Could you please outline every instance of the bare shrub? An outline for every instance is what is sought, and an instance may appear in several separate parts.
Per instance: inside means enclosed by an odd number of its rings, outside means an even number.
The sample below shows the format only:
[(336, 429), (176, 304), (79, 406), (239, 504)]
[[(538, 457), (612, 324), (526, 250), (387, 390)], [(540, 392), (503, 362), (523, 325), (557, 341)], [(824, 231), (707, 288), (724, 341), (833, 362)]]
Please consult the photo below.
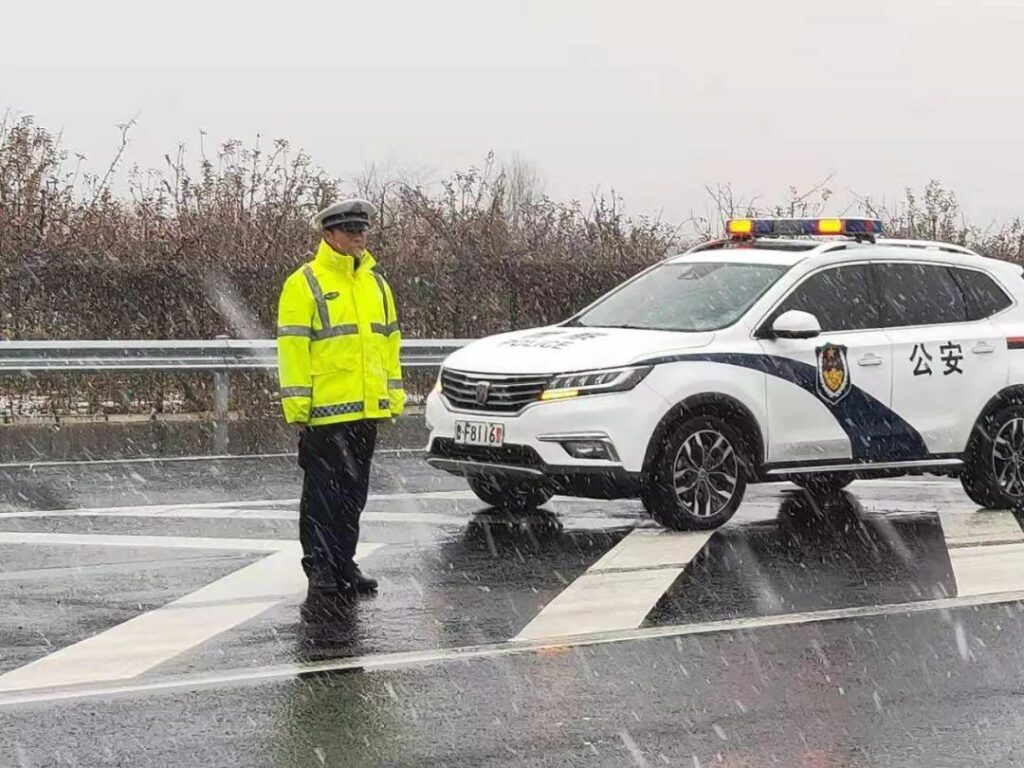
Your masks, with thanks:
[[(696, 240), (719, 236), (727, 218), (740, 215), (808, 216), (828, 212), (834, 203), (831, 176), (803, 192), (793, 188), (775, 204), (736, 194), (729, 184), (708, 188), (706, 210), (675, 226), (654, 218), (626, 215), (617, 195), (596, 195), (589, 201), (556, 202), (546, 194), (538, 173), (519, 158), (502, 167), (491, 154), (483, 163), (435, 183), (374, 166), (344, 185), (284, 141), (226, 142), (191, 165), (180, 145), (158, 170), (120, 169), (132, 125), (122, 125), (114, 158), (102, 174), (85, 174), (82, 159), (65, 149), (61, 139), (28, 118), (0, 120), (0, 339), (162, 339), (272, 336), (278, 290), (285, 276), (303, 262), (317, 241), (308, 218), (344, 192), (364, 194), (381, 207), (372, 243), (394, 288), (406, 337), (465, 338), (558, 321), (642, 268)], [(921, 194), (908, 189), (894, 204), (856, 198), (851, 210), (881, 217), (894, 235), (956, 241), (1002, 259), (1024, 260), (1024, 226), (1020, 220), (983, 227), (968, 222), (953, 192), (932, 181)], [(133, 388), (133, 398), (110, 395), (112, 382), (100, 393), (91, 380), (65, 379), (63, 403), (103, 403), (102, 409), (157, 408), (169, 400), (204, 408), (205, 388)], [(263, 374), (240, 378), (239, 406), (263, 412), (273, 398), (273, 380)], [(8, 380), (1, 390), (27, 397), (36, 390), (30, 381), (13, 388)], [(127, 179), (127, 193), (115, 195), (112, 184), (121, 172)]]

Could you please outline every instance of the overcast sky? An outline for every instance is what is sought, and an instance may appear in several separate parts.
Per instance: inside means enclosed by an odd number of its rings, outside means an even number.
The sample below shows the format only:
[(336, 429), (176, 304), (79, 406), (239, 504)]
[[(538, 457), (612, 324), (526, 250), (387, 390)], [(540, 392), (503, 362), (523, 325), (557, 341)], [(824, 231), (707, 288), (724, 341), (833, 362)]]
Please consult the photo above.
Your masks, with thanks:
[(553, 196), (588, 198), (592, 189), (618, 190), (632, 213), (658, 213), (677, 221), (704, 204), (703, 185), (730, 181), (738, 191), (774, 200), (791, 184), (803, 189), (834, 172), (838, 194), (890, 195), (937, 177), (953, 187), (974, 216), (1004, 218), (1024, 209), (1024, 0), (857, 0), (853, 2), (730, 0), (384, 0), (353, 2), (177, 0), (169, 3), (52, 1), (5, 3), (0, 16), (0, 106), (65, 132), (65, 144), (99, 165), (117, 146), (116, 124), (137, 115), (130, 160), (153, 168), (183, 140), (194, 156), (201, 128), (213, 143), (229, 138), (282, 137), (307, 150), (333, 175), (349, 176), (369, 162), (424, 169), (434, 176), (481, 161), (491, 148), (504, 157), (517, 153), (536, 167)]

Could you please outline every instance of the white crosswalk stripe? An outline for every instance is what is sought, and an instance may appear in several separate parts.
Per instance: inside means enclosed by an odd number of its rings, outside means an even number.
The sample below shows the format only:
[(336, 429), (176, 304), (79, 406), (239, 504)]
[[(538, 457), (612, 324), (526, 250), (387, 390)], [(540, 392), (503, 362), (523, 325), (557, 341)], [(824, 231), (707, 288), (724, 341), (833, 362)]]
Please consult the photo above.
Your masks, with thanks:
[(999, 594), (1024, 590), (1024, 543), (951, 548), (949, 554), (956, 582), (958, 597)]
[[(712, 533), (673, 533), (668, 531), (639, 529), (634, 531), (547, 605), (515, 638), (519, 642), (639, 628), (651, 610), (711, 538)], [(1013, 513), (1005, 511), (981, 511), (973, 513), (939, 513), (957, 587), (956, 596), (965, 597), (1024, 591), (1024, 532)]]
[[(299, 548), (293, 540), (83, 533), (0, 531), (0, 545), (143, 547), (265, 553), (261, 559), (186, 596), (0, 676), (0, 692), (27, 691), (134, 680), (166, 662), (246, 622), (304, 590), (305, 580), (298, 562)], [(642, 523), (560, 592), (511, 640), (512, 644), (553, 643), (641, 628), (653, 608), (705, 548), (715, 532), (677, 533)], [(863, 512), (875, 520), (938, 514), (956, 586), (951, 598), (989, 602), (1024, 593), (1024, 531), (1014, 514), (1004, 511), (975, 511), (968, 503), (927, 500), (917, 503), (864, 495)], [(97, 517), (184, 520), (295, 520), (297, 499), (277, 500), (141, 506), (17, 513), (0, 519)], [(370, 509), (362, 518), (368, 523), (466, 524), (471, 516), (451, 512), (430, 512), (416, 506), (422, 499), (455, 502), (475, 498), (466, 491), (379, 494), (371, 500), (394, 502), (384, 511)], [(744, 507), (758, 513), (748, 521), (762, 527), (779, 503), (772, 490)], [(638, 517), (579, 518), (574, 524), (600, 520), (604, 526), (636, 526)], [(366, 558), (383, 544), (361, 544), (357, 557)], [(953, 491), (949, 481), (935, 481), (933, 489)], [(625, 513), (636, 505), (619, 503), (616, 509)], [(748, 522), (733, 527), (742, 530)]]
[(638, 627), (656, 603), (711, 537), (711, 532), (679, 533), (656, 529), (637, 529), (632, 532), (554, 599), (516, 636), (515, 640), (534, 640), (542, 638), (578, 635)]
[[(100, 633), (0, 676), (0, 692), (17, 691), (128, 680), (136, 677), (228, 630), (232, 629), (305, 590), (306, 579), (300, 565), (301, 551), (298, 543), (289, 541), (255, 540), (263, 547), (248, 547), (252, 552), (272, 546), (272, 554), (160, 608), (140, 615)], [(35, 534), (30, 543), (64, 544), (110, 546), (113, 538), (119, 546), (167, 546), (162, 537)], [(235, 549), (248, 540), (186, 539), (175, 537), (175, 546), (200, 543), (209, 549)], [(360, 560), (366, 558), (384, 545), (360, 542), (356, 555)], [(30, 534), (9, 534), (7, 540), (25, 537)], [(0, 533), (0, 543), (6, 541)]]
[(989, 543), (1008, 543), (1018, 541), (1024, 542), (1024, 532), (1013, 513), (1006, 511), (986, 511), (967, 514), (940, 512), (939, 515), (946, 543), (951, 547), (966, 545), (979, 545)]
[(1013, 513), (1005, 511), (981, 511), (971, 515), (939, 513), (956, 584), (957, 596), (987, 595), (1024, 590), (1024, 531)]

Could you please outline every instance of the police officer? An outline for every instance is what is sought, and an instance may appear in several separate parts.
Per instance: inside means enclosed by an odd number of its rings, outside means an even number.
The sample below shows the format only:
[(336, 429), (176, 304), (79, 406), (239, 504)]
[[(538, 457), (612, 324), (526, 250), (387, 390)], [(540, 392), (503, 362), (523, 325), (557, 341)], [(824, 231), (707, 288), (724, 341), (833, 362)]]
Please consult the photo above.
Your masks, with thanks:
[(354, 559), (359, 533), (359, 519), (367, 499), (370, 467), (376, 441), (377, 423), (402, 413), (405, 401), (400, 363), (400, 337), (393, 295), (366, 246), (368, 229), (377, 209), (368, 201), (350, 198), (318, 212), (312, 220), (323, 236), (313, 259), (288, 277), (280, 295), (277, 336), (281, 401), (287, 423), (301, 425), (298, 462), (305, 472), (300, 509), (300, 536), (310, 596), (341, 596), (347, 599), (377, 590), (377, 581), (362, 574)]

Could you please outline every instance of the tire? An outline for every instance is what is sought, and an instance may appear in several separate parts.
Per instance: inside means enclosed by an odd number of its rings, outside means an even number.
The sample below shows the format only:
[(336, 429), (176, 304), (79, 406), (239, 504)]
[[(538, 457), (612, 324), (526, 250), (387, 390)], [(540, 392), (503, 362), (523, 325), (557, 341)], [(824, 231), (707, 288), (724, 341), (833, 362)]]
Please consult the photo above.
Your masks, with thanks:
[(1011, 405), (983, 417), (973, 431), (964, 459), (964, 466), (960, 474), (961, 484), (971, 500), (983, 507), (998, 508), (1024, 509), (1024, 405)]
[(809, 492), (813, 497), (825, 497), (834, 496), (851, 484), (855, 478), (851, 473), (825, 473), (821, 474), (799, 476), (791, 478), (793, 483)]
[(711, 530), (726, 523), (739, 507), (745, 493), (750, 459), (739, 434), (729, 423), (717, 416), (692, 417), (671, 430), (663, 447), (656, 458), (642, 490), (642, 500), (647, 511), (657, 522), (672, 530)]
[(490, 506), (503, 511), (519, 513), (533, 510), (545, 504), (553, 495), (551, 491), (541, 485), (528, 481), (500, 479), (489, 477), (474, 476), (468, 478), (470, 488), (479, 499)]

